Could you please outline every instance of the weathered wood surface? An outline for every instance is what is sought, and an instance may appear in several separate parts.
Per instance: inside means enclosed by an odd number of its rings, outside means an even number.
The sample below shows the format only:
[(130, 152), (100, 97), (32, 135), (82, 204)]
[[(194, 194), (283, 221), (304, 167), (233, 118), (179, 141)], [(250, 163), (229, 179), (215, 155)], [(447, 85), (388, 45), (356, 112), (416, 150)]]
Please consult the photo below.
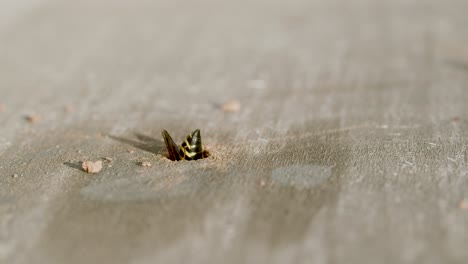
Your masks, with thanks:
[[(468, 197), (467, 139), (468, 117), (468, 2), (415, 0), (229, 1), (12, 1), (0, 3), (0, 236), (0, 263), (416, 263), (468, 263), (468, 212), (459, 204)], [(160, 158), (164, 151), (159, 130), (165, 128), (180, 140), (193, 129), (202, 128), (204, 142), (213, 154), (212, 158), (201, 161), (173, 163)], [(89, 175), (79, 170), (79, 160), (97, 160), (104, 156), (113, 158), (99, 174)], [(243, 104), (238, 113), (223, 113), (219, 105), (234, 98)], [(43, 118), (33, 125), (23, 118), (34, 112)], [(152, 162), (152, 167), (139, 166), (142, 161)]]

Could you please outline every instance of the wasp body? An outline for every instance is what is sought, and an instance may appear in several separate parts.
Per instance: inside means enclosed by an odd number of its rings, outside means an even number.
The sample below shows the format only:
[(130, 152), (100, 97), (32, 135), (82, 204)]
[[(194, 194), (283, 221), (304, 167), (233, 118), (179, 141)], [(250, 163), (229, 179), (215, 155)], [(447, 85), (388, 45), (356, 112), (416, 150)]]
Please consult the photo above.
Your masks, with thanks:
[(199, 128), (187, 136), (184, 141), (180, 146), (176, 145), (169, 133), (165, 130), (162, 131), (162, 135), (168, 152), (168, 158), (174, 161), (185, 160), (195, 160), (200, 159), (204, 157), (204, 153), (202, 145), (201, 137)]

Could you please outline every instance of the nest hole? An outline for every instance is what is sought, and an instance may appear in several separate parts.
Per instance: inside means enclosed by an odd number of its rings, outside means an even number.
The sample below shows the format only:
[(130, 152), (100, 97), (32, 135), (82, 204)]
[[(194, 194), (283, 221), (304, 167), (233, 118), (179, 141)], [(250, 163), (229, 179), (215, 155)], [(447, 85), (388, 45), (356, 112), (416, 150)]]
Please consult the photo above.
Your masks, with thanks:
[[(202, 154), (203, 154), (202, 157), (202, 158), (195, 160), (189, 160), (192, 161), (198, 161), (204, 159), (209, 158), (211, 155), (210, 151), (206, 150), (204, 150)], [(173, 160), (169, 158), (169, 154), (167, 152), (166, 154), (162, 155), (169, 160), (174, 161), (179, 161), (177, 160)]]

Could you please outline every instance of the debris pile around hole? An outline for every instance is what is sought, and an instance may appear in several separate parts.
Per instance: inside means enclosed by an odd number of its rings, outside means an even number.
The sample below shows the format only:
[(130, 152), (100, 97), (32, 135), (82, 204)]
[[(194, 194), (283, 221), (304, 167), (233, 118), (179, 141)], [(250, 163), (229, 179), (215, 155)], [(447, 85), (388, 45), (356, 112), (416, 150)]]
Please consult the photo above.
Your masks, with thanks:
[[(209, 158), (214, 159), (218, 159), (217, 157), (213, 156), (209, 150), (205, 148), (203, 151), (203, 157), (197, 160), (184, 160), (174, 161), (176, 162), (184, 162), (201, 161)], [(159, 160), (161, 162), (175, 162), (172, 160), (170, 159), (168, 154), (158, 154)]]
[(225, 112), (233, 113), (237, 112), (241, 109), (241, 105), (239, 101), (235, 100), (230, 100), (222, 105), (222, 110)]
[(97, 173), (101, 171), (103, 167), (103, 165), (102, 161), (98, 160), (100, 161), (86, 161), (82, 163), (82, 169), (86, 172), (92, 174), (93, 174)]

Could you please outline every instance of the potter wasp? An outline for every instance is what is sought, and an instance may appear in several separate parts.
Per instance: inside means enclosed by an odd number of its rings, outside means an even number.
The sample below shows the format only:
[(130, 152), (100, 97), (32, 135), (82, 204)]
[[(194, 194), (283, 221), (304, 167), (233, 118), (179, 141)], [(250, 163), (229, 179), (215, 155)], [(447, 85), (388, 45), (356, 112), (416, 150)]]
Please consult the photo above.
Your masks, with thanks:
[(176, 145), (174, 141), (170, 135), (166, 130), (162, 130), (162, 136), (164, 140), (168, 153), (168, 158), (173, 161), (186, 160), (195, 160), (205, 158), (207, 153), (203, 150), (200, 132), (199, 128), (187, 136), (184, 141), (180, 146)]

